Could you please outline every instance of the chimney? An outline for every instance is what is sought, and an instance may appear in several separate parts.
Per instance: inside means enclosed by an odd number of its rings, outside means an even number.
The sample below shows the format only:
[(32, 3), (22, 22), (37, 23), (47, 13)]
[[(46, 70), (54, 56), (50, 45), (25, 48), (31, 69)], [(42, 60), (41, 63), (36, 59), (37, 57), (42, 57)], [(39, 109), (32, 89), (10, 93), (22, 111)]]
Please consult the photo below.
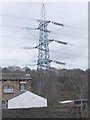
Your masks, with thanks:
[(28, 68), (26, 68), (25, 73), (26, 71), (26, 76), (30, 76), (30, 69)]

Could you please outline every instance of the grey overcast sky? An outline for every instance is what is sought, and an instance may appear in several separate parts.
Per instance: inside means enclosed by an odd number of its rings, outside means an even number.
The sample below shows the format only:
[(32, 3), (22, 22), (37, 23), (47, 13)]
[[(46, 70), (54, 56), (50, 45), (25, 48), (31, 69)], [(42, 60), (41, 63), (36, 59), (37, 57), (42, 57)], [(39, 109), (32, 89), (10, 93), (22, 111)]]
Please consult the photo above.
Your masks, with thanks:
[[(59, 65), (52, 63), (51, 64), (52, 67), (61, 68), (76, 68), (87, 69), (88, 65), (88, 3), (78, 2), (51, 2), (43, 3), (46, 5), (45, 6), (47, 14), (47, 20), (49, 20), (59, 22), (69, 26), (62, 28), (58, 26), (53, 25), (50, 23), (48, 27), (48, 29), (52, 31), (49, 35), (48, 37), (52, 39), (53, 38), (59, 40), (65, 41), (69, 44), (66, 46), (62, 45), (54, 42), (50, 43), (49, 47), (50, 49), (50, 57), (51, 59), (65, 62), (66, 64), (65, 66)], [(29, 27), (34, 28), (38, 27), (38, 23), (35, 19), (40, 19), (40, 13), (42, 5), (42, 3), (34, 2), (8, 2), (2, 4), (2, 10), (0, 13), (0, 18), (2, 18), (2, 26), (0, 23), (0, 43), (2, 39), (2, 45), (1, 43), (0, 49), (2, 49), (2, 54), (0, 57), (0, 62), (1, 66), (19, 65), (20, 66), (30, 66), (31, 68), (35, 68), (38, 66), (33, 66), (37, 61), (38, 51), (37, 49), (31, 50), (25, 50), (21, 48), (24, 47), (32, 47), (37, 45), (38, 44), (39, 36), (39, 31), (35, 31), (31, 30), (29, 31), (25, 29), (22, 29), (22, 27)]]

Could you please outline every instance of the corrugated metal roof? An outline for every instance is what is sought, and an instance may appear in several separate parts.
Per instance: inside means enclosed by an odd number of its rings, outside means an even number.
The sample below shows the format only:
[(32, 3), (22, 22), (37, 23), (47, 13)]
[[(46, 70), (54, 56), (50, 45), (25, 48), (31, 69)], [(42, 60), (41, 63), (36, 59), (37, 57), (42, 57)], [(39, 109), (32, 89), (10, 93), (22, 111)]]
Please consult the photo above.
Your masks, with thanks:
[(64, 101), (58, 102), (62, 104), (74, 102), (74, 100), (68, 100)]
[(82, 100), (83, 101), (89, 101), (86, 99), (78, 99), (74, 100), (69, 100), (58, 102), (62, 104), (74, 102), (78, 102)]

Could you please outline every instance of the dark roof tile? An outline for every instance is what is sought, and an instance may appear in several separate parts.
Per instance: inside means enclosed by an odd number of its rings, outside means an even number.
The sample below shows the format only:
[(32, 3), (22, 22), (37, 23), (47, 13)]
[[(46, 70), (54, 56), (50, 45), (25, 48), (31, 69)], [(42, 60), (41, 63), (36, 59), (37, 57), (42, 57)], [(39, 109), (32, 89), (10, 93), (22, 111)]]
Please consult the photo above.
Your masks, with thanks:
[(22, 91), (18, 93), (6, 98), (6, 100), (9, 100), (14, 98), (26, 92), (27, 91)]
[(22, 73), (2, 73), (2, 78), (0, 78), (0, 79), (5, 80), (28, 80), (26, 79), (30, 80), (31, 78), (30, 74)]

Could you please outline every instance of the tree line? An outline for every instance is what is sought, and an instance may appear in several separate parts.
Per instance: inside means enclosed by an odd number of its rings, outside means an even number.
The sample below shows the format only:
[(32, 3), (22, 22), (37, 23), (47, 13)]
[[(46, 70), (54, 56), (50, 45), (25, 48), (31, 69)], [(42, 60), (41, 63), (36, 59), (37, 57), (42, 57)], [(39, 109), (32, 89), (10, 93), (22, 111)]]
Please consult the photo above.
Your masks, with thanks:
[(79, 69), (56, 69), (52, 70), (52, 69), (46, 71), (44, 70), (39, 70), (31, 69), (28, 67), (23, 67), (23, 68), (16, 66), (11, 66), (7, 67), (1, 68), (3, 73), (8, 73), (13, 72), (20, 73), (28, 71), (30, 72), (32, 80), (32, 92), (33, 92), (42, 96), (48, 99), (48, 104), (52, 106), (56, 105), (61, 101), (71, 99), (75, 99), (88, 98), (88, 74), (90, 73), (90, 69), (84, 70), (86, 71)]

